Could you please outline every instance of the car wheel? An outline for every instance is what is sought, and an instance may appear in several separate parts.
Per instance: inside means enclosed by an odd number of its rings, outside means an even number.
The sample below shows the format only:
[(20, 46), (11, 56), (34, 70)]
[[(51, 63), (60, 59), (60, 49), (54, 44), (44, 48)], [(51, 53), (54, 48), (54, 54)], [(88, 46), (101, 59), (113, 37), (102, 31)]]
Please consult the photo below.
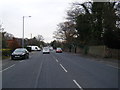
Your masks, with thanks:
[(27, 59), (29, 59), (29, 55), (28, 54)]
[(29, 56), (25, 55), (25, 59), (29, 58), (27, 57)]
[(14, 60), (13, 56), (12, 58), (11, 56), (11, 60)]
[(23, 57), (22, 59), (26, 59), (26, 55), (24, 56)]

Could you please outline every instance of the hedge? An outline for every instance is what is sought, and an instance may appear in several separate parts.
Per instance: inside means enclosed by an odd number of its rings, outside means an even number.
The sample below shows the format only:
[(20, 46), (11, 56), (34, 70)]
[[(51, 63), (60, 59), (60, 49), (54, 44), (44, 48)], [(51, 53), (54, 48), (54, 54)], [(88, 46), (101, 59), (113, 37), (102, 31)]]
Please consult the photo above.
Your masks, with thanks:
[(2, 50), (2, 56), (10, 56), (12, 52), (12, 50), (10, 49), (4, 49), (0, 50), (1, 52)]

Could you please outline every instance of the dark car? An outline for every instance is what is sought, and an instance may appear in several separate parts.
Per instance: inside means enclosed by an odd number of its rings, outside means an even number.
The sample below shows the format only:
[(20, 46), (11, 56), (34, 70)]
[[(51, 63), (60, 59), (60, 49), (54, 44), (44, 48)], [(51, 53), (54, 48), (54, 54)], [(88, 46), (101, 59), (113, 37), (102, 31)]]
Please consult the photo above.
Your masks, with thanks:
[(28, 53), (27, 49), (23, 48), (19, 48), (15, 49), (15, 51), (11, 54), (11, 58), (12, 60), (17, 59), (25, 59), (29, 58), (29, 51)]

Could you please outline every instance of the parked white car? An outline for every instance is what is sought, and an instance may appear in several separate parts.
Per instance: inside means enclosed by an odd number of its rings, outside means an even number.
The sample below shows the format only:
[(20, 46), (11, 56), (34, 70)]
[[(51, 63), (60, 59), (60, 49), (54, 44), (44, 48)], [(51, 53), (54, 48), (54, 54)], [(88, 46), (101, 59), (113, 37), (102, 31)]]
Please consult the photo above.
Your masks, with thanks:
[(31, 47), (31, 50), (34, 51), (40, 51), (41, 49), (37, 46), (28, 46), (26, 47)]

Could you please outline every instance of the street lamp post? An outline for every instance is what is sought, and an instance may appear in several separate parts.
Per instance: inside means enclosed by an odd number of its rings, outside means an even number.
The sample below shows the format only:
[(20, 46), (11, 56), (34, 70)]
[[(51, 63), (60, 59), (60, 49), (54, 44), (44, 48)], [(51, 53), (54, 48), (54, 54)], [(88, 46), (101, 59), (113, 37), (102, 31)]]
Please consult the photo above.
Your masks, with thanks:
[(32, 17), (30, 16), (23, 16), (23, 33), (22, 42), (22, 46), (24, 49), (24, 21), (25, 17)]

